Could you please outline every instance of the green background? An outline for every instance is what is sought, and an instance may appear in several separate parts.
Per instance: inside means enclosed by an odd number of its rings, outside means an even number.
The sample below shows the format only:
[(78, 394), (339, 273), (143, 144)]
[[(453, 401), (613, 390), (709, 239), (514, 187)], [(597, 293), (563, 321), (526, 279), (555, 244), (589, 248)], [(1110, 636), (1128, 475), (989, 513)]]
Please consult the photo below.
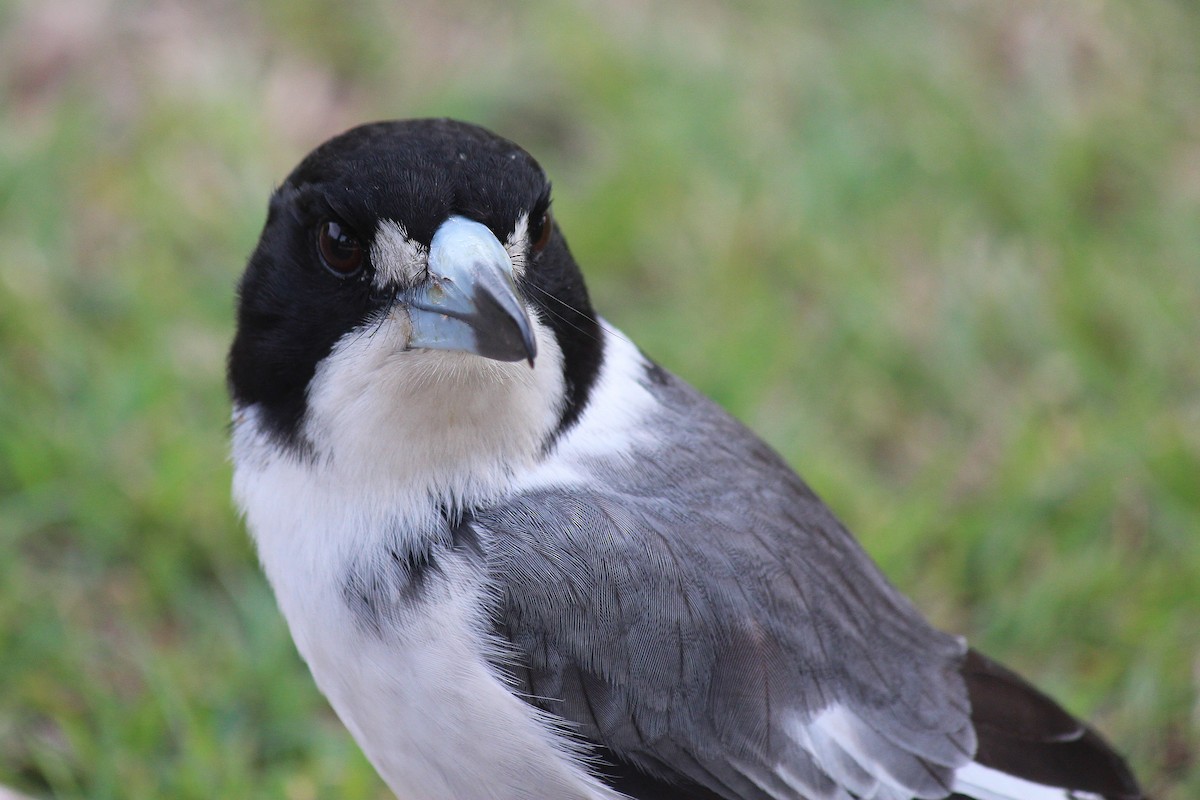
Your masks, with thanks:
[(661, 2), (445, 2), (343, 4), (311, 1), (153, 3), (0, 1), (0, 782), (57, 798), (386, 798), (388, 794), (315, 690), (295, 652), (229, 501), (223, 359), (232, 331), (233, 286), (264, 218), (267, 194), (307, 150), (336, 131), (373, 118), (447, 114), (483, 123), (527, 146), (555, 179), (557, 216), (590, 280), (597, 307), (647, 351), (746, 420), (806, 476), (896, 581), (936, 622), (1018, 669), (1107, 732), (1160, 800), (1200, 798), (1200, 5), (1190, 2)]

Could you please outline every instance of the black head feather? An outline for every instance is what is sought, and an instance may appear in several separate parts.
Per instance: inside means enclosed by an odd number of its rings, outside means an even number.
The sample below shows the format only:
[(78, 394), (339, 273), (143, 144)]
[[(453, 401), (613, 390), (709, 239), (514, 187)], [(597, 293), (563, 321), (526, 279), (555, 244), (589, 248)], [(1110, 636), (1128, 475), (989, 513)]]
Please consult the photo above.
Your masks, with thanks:
[[(369, 327), (395, 298), (395, 292), (375, 283), (370, 262), (352, 279), (339, 278), (323, 268), (315, 247), (317, 227), (330, 219), (368, 248), (382, 219), (399, 223), (412, 241), (428, 246), (438, 227), (453, 214), (484, 223), (502, 243), (511, 236), (523, 215), (532, 227), (539, 225), (550, 203), (550, 184), (537, 162), (520, 147), (477, 126), (446, 119), (377, 122), (356, 127), (320, 145), (300, 163), (271, 198), (267, 222), (239, 286), (237, 332), (229, 357), (228, 379), (231, 394), (238, 405), (257, 405), (270, 432), (285, 444), (299, 446), (307, 389), (318, 364), (348, 332)], [(560, 430), (575, 421), (586, 400), (601, 358), (599, 330), (581, 274), (559, 232), (554, 230), (545, 248), (530, 255), (520, 287), (528, 303), (555, 332), (564, 354), (567, 394)]]

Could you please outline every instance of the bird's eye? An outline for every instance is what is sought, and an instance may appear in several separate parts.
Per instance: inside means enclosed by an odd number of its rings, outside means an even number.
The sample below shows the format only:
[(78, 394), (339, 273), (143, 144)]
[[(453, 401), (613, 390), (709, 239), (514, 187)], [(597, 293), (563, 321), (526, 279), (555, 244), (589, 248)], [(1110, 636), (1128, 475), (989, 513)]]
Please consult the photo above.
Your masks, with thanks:
[(336, 222), (330, 220), (322, 223), (318, 228), (317, 239), (318, 250), (325, 267), (336, 276), (343, 278), (352, 276), (361, 268), (364, 258), (363, 248), (359, 241), (347, 232), (343, 226)]
[(532, 252), (537, 253), (542, 251), (548, 243), (551, 235), (553, 227), (551, 217), (547, 211), (542, 217), (540, 222), (531, 232), (532, 243), (531, 248)]

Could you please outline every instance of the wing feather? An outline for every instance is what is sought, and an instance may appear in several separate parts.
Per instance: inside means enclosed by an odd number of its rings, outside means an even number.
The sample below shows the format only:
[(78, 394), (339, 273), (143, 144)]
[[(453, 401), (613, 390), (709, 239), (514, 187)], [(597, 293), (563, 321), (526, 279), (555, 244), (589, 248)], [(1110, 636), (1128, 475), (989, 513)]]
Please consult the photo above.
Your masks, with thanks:
[(727, 798), (758, 798), (941, 797), (949, 790), (955, 768), (967, 762), (975, 747), (966, 690), (958, 671), (966, 652), (963, 643), (930, 627), (886, 580), (841, 524), (786, 465), (751, 433), (688, 387), (672, 378), (645, 384), (658, 395), (658, 418), (648, 422), (666, 437), (622, 458), (573, 464), (571, 471), (594, 478), (587, 487), (533, 489), (477, 514), (476, 522), (489, 538), (489, 570), (501, 601), (501, 628), (528, 662), (522, 676), (539, 705), (577, 725), (579, 733), (654, 776), (686, 779)]

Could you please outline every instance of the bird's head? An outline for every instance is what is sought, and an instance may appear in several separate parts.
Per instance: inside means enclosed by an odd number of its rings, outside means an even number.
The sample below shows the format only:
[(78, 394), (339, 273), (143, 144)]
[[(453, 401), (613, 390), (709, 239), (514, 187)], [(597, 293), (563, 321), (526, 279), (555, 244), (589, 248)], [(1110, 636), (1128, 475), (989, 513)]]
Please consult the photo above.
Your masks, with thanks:
[(306, 157), (272, 196), (266, 224), (240, 284), (237, 333), (229, 357), (229, 384), (239, 421), (251, 418), (257, 435), (292, 453), (311, 449), (346, 461), (356, 447), (401, 448), (427, 464), (460, 461), (491, 449), (532, 450), (572, 423), (584, 401), (600, 357), (597, 324), (579, 271), (550, 215), (550, 184), (536, 161), (518, 146), (479, 127), (446, 119), (368, 123), (329, 140)]

